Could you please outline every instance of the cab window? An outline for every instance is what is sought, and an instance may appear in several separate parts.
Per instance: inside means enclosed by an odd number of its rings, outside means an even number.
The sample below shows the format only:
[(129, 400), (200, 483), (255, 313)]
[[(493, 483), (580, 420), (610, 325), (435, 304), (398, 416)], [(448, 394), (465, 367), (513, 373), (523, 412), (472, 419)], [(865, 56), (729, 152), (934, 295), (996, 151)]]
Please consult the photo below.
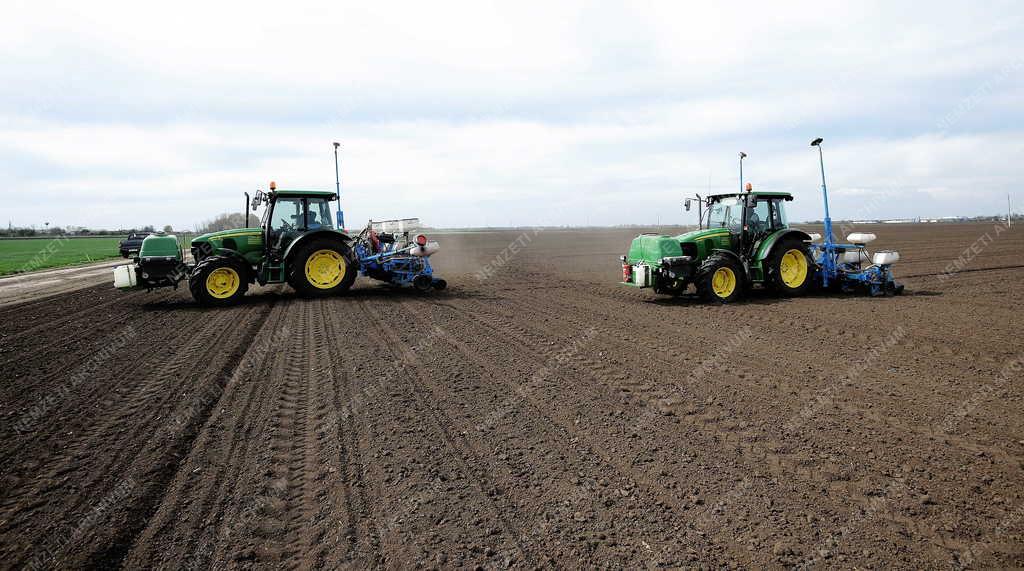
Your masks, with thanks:
[(308, 209), (306, 223), (306, 227), (310, 230), (325, 228), (332, 229), (331, 215), (328, 201), (321, 198), (308, 198)]
[(756, 200), (752, 206), (748, 207), (747, 218), (746, 222), (750, 231), (755, 232), (763, 232), (768, 230), (771, 226), (771, 214), (768, 200)]
[(787, 227), (788, 222), (782, 200), (773, 200), (771, 204), (773, 230), (779, 230)]
[(709, 208), (708, 228), (727, 228), (735, 232), (739, 231), (741, 222), (740, 222), (742, 211), (741, 200), (738, 198), (725, 198), (713, 203)]
[(272, 231), (277, 232), (289, 230), (300, 229), (304, 227), (302, 212), (303, 212), (302, 198), (279, 198), (274, 205), (270, 227)]

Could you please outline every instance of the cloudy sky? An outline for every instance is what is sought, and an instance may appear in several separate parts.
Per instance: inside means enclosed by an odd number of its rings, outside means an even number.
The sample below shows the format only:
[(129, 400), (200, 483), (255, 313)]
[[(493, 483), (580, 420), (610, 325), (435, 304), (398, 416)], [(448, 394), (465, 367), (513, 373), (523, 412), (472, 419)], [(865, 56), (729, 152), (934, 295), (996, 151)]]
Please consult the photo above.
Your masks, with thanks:
[(792, 219), (821, 218), (817, 157), (807, 142), (823, 136), (834, 217), (843, 219), (1001, 213), (1009, 191), (1021, 211), (1024, 150), (1024, 7), (1018, 2), (857, 2), (757, 3), (351, 2), (322, 3), (119, 2), (7, 2), (0, 28), (0, 166), (3, 223), (124, 227), (147, 224), (187, 227), (222, 212), (240, 209), (243, 194), (276, 180), (281, 188), (334, 188), (332, 140), (342, 142), (342, 199), (351, 225), (373, 218), (417, 216), (436, 226), (693, 222), (680, 206), (683, 195), (738, 188), (737, 153), (746, 151), (745, 176), (759, 189), (793, 191)]

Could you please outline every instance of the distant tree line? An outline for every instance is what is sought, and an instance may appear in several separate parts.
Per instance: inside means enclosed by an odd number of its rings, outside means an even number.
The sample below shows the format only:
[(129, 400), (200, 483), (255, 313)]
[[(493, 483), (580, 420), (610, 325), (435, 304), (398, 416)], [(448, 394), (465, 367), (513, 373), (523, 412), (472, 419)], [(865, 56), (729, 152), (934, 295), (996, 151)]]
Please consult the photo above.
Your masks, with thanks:
[[(41, 229), (33, 227), (22, 227), (10, 225), (5, 228), (0, 228), (0, 238), (13, 237), (37, 237), (60, 236), (124, 236), (133, 232), (156, 232), (154, 226), (150, 225), (134, 228), (108, 229), (92, 229), (75, 226), (62, 227), (58, 226), (48, 227)], [(171, 234), (174, 230), (171, 225), (165, 225), (161, 231)]]
[(84, 227), (71, 226), (65, 227), (56, 226), (43, 228), (27, 227), (21, 227), (10, 225), (5, 228), (0, 228), (0, 237), (35, 237), (58, 236), (122, 236), (134, 231), (154, 231), (153, 226), (149, 225), (140, 228), (120, 229), (92, 229)]
[[(245, 227), (246, 222), (244, 213), (223, 213), (197, 226), (196, 232), (201, 233), (214, 232), (218, 231)], [(250, 216), (250, 221), (253, 219)]]

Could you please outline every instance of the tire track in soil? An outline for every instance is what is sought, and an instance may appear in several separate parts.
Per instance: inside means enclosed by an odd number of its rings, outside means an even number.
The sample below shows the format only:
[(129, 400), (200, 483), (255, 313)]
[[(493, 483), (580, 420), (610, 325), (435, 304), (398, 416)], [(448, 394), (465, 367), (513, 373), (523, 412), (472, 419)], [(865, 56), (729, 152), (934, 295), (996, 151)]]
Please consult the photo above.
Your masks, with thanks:
[(404, 375), (399, 375), (417, 402), (420, 410), (426, 413), (445, 446), (450, 450), (459, 470), (469, 481), (478, 497), (501, 527), (504, 534), (527, 564), (533, 566), (540, 558), (522, 542), (522, 534), (511, 522), (506, 514), (515, 512), (514, 507), (506, 504), (495, 492), (496, 488), (484, 472), (480, 454), (460, 432), (447, 412), (433, 403), (425, 386), (427, 381), (416, 356), (403, 342), (394, 329), (373, 312), (365, 301), (359, 300), (358, 305), (366, 319), (384, 342), (384, 347), (402, 365), (412, 378), (406, 379)]
[[(281, 360), (273, 357), (295, 349), (286, 345), (287, 336), (278, 336), (290, 326), (286, 321), (291, 301), (283, 301), (272, 307), (263, 327), (257, 332), (215, 406), (209, 421), (202, 427), (190, 453), (170, 486), (162, 504), (136, 542), (126, 561), (129, 568), (165, 566), (199, 568), (224, 565), (235, 557), (225, 542), (237, 538), (238, 528), (251, 524), (256, 512), (265, 506), (264, 499), (248, 486), (256, 478), (243, 476), (256, 471), (253, 467), (262, 427), (266, 425), (264, 410), (272, 400), (269, 395), (278, 388), (273, 380), (279, 378)], [(213, 533), (209, 532), (211, 524), (216, 527)]]
[[(326, 338), (333, 341), (327, 345), (331, 352), (330, 365), (337, 373), (331, 377), (340, 376), (342, 381), (333, 383), (333, 413), (336, 425), (336, 435), (338, 443), (338, 458), (341, 476), (339, 482), (348, 516), (348, 549), (355, 554), (366, 554), (365, 559), (375, 567), (383, 566), (384, 561), (381, 549), (381, 539), (373, 515), (373, 510), (365, 489), (370, 485), (365, 478), (366, 469), (360, 447), (360, 439), (364, 436), (357, 418), (362, 416), (354, 407), (360, 404), (359, 392), (355, 391), (348, 361), (341, 348), (341, 341), (351, 334), (340, 321), (341, 314), (339, 304), (324, 299), (321, 309), (326, 318)], [(330, 567), (334, 568), (344, 563), (334, 556), (330, 562)], [(378, 486), (375, 491), (378, 497), (384, 494)], [(350, 309), (352, 304), (346, 304), (346, 309)]]
[(274, 377), (281, 379), (279, 391), (270, 418), (264, 486), (261, 496), (268, 498), (269, 509), (259, 511), (263, 517), (254, 526), (262, 540), (255, 550), (255, 561), (279, 568), (296, 568), (294, 559), (308, 556), (310, 545), (301, 532), (303, 522), (312, 519), (316, 512), (309, 508), (308, 496), (309, 490), (307, 479), (311, 476), (304, 472), (308, 450), (311, 375), (309, 370), (310, 358), (307, 353), (310, 349), (309, 323), (311, 312), (309, 302), (295, 302), (291, 316), (296, 323), (298, 335), (293, 334), (294, 343), (278, 359), (280, 366)]
[[(337, 516), (328, 518), (329, 506), (338, 496), (330, 494), (334, 488), (330, 472), (325, 466), (337, 456), (328, 459), (330, 449), (318, 446), (321, 441), (318, 435), (331, 436), (327, 422), (329, 409), (333, 406), (331, 395), (335, 381), (328, 344), (331, 340), (326, 335), (326, 324), (322, 309), (322, 300), (310, 300), (304, 303), (304, 321), (309, 326), (303, 328), (305, 364), (300, 374), (301, 386), (294, 388), (298, 394), (294, 411), (291, 458), (287, 474), (288, 482), (294, 486), (288, 498), (289, 506), (294, 505), (286, 524), (284, 536), (288, 551), (283, 551), (288, 557), (283, 566), (289, 568), (322, 568), (330, 550), (328, 546), (322, 546), (328, 531), (326, 523), (335, 521)], [(342, 497), (343, 515), (350, 528), (353, 517)], [(336, 474), (339, 468), (331, 466)]]
[[(147, 460), (139, 470), (147, 475), (140, 497), (129, 506), (128, 525), (120, 530), (109, 545), (93, 550), (87, 560), (89, 566), (104, 567), (121, 567), (131, 549), (162, 502), (168, 487), (182, 465), (181, 459), (186, 457), (200, 431), (211, 415), (219, 399), (202, 400), (200, 405), (191, 410), (176, 437), (171, 439), (170, 445), (154, 446), (153, 453), (158, 459), (155, 465)], [(262, 329), (273, 308), (272, 302), (266, 306), (254, 305), (249, 307), (246, 316), (231, 325), (227, 337), (235, 343), (224, 343), (223, 339), (210, 343), (212, 355), (205, 355), (198, 361), (199, 367), (192, 369), (191, 374), (203, 377), (211, 365), (216, 368), (212, 379), (204, 383), (204, 378), (199, 378), (197, 394), (213, 383), (217, 395), (222, 395), (226, 385), (258, 331)], [(233, 350), (225, 352), (226, 347), (233, 347)]]
[[(51, 526), (87, 508), (89, 504), (131, 477), (137, 484), (130, 496), (105, 516), (109, 521), (118, 521), (119, 525), (96, 528), (88, 542), (81, 538), (64, 549), (60, 557), (65, 564), (117, 566), (159, 502), (178, 465), (178, 458), (185, 453), (214, 403), (206, 402), (192, 410), (182, 410), (178, 390), (200, 389), (226, 380), (241, 357), (240, 349), (247, 345), (268, 314), (267, 307), (248, 306), (240, 309), (241, 319), (236, 312), (221, 311), (201, 330), (167, 359), (154, 374), (145, 375), (125, 399), (125, 407), (82, 432), (44, 472), (13, 493), (3, 507), (4, 534), (19, 532), (19, 536), (34, 535), (36, 544), (55, 531)], [(178, 433), (170, 434), (164, 429), (176, 410), (184, 420)], [(90, 494), (76, 494), (77, 489), (89, 490)], [(8, 559), (27, 556), (7, 553)], [(206, 380), (212, 368), (214, 378)]]
[[(356, 523), (350, 508), (349, 474), (338, 451), (342, 448), (335, 411), (336, 385), (339, 380), (323, 300), (294, 299), (286, 302), (274, 318), (279, 328), (270, 327), (251, 346), (249, 366), (235, 377), (217, 406), (223, 411), (212, 416), (175, 482), (171, 493), (129, 557), (132, 566), (181, 565), (196, 567), (253, 564), (285, 568), (334, 568), (353, 564), (362, 556), (354, 553), (348, 530), (366, 526), (365, 522)], [(224, 431), (232, 436), (226, 443), (216, 436)], [(201, 468), (205, 475), (194, 476)]]

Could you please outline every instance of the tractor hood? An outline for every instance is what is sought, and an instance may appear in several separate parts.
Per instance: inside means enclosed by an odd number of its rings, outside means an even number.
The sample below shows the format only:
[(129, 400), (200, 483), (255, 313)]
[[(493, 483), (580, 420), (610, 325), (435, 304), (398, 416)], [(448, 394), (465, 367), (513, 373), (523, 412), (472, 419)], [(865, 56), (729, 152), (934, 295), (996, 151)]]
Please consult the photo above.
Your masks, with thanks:
[(251, 264), (258, 264), (262, 258), (264, 251), (262, 228), (240, 228), (208, 233), (198, 236), (191, 241), (190, 246), (194, 252), (196, 248), (207, 248), (214, 253), (220, 254), (229, 253), (233, 255), (240, 254)]
[(261, 228), (257, 227), (255, 228), (242, 228), (225, 230), (203, 234), (192, 239), (192, 243), (199, 242), (207, 242), (211, 240), (222, 240), (226, 238), (249, 236), (260, 236), (262, 232)]
[(676, 236), (675, 240), (681, 243), (692, 243), (712, 237), (716, 236), (720, 236), (724, 234), (728, 234), (728, 229), (724, 228), (711, 228), (692, 231)]

